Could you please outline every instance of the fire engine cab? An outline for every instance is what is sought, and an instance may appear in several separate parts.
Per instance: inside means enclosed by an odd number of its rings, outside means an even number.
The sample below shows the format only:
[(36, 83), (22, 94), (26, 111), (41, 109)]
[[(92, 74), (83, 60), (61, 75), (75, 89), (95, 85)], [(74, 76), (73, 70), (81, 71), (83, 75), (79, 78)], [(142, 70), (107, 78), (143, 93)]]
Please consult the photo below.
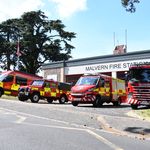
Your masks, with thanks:
[(150, 64), (144, 63), (146, 64), (136, 64), (132, 65), (129, 69), (129, 72), (127, 76), (127, 100), (129, 104), (131, 104), (132, 109), (136, 109), (141, 105), (145, 105), (150, 106)]
[(104, 102), (109, 103), (111, 102), (116, 106), (123, 102), (125, 102), (126, 98), (125, 81), (118, 79), (113, 78), (109, 76), (101, 74), (94, 75), (88, 74), (90, 75), (85, 75), (81, 76), (75, 85), (71, 88), (71, 92), (69, 96), (69, 100), (71, 101), (73, 106), (77, 106), (80, 103), (88, 103), (93, 104), (94, 107), (98, 107), (102, 105)]
[(71, 88), (71, 85), (68, 83), (57, 82), (53, 80), (50, 80), (42, 79), (40, 80), (34, 80), (31, 85), (27, 86), (23, 86), (19, 88), (18, 100), (19, 99), (21, 101), (25, 101), (29, 99), (34, 103), (38, 103), (39, 99), (46, 99), (48, 103), (52, 103), (54, 99), (55, 100), (59, 100), (59, 103), (63, 104), (68, 101), (68, 99), (67, 97)]
[(31, 84), (32, 81), (36, 79), (42, 79), (42, 77), (35, 75), (23, 72), (18, 71), (14, 71), (10, 70), (9, 71), (5, 71), (0, 74), (0, 98), (3, 94), (13, 96), (18, 96), (18, 91), (19, 87), (23, 85), (27, 85)]

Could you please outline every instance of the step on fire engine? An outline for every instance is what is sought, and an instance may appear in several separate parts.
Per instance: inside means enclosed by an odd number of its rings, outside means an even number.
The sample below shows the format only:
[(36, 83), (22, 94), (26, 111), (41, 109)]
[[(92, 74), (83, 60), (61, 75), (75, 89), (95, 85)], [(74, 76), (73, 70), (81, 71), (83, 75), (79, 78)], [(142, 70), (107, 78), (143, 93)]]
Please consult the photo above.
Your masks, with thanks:
[(71, 88), (71, 85), (68, 83), (57, 82), (53, 80), (47, 80), (43, 79), (41, 80), (34, 80), (31, 85), (27, 86), (23, 86), (19, 88), (18, 100), (19, 99), (21, 101), (25, 101), (29, 99), (34, 103), (38, 103), (40, 99), (46, 99), (48, 103), (52, 103), (54, 99), (55, 100), (59, 100), (59, 103), (62, 104), (63, 104), (68, 101), (68, 95)]
[(127, 100), (129, 104), (131, 104), (132, 109), (136, 109), (141, 105), (145, 105), (150, 106), (150, 64), (148, 63), (144, 63), (146, 64), (136, 64), (132, 65), (129, 69), (129, 72), (126, 79), (128, 84), (127, 89)]
[(100, 107), (104, 102), (109, 103), (111, 102), (116, 106), (126, 101), (126, 94), (125, 85), (125, 81), (118, 79), (113, 78), (109, 76), (101, 74), (93, 75), (94, 74), (90, 75), (84, 75), (80, 77), (76, 84), (76, 85), (71, 88), (71, 92), (69, 96), (69, 100), (71, 101), (73, 106), (77, 106), (80, 103), (88, 103), (93, 104), (94, 107)]

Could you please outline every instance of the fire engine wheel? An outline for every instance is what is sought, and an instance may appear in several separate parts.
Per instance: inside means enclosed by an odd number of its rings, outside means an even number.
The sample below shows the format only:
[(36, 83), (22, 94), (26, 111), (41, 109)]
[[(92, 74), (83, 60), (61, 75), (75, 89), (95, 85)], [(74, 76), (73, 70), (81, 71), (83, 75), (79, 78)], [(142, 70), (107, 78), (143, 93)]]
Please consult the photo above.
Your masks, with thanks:
[(62, 95), (59, 100), (60, 105), (61, 104), (63, 104), (67, 101), (67, 97), (64, 95)]
[(53, 101), (53, 99), (51, 98), (47, 98), (47, 101), (50, 105)]
[(0, 90), (0, 98), (3, 94), (3, 93), (1, 89)]
[(78, 106), (79, 102), (77, 101), (72, 101), (72, 105), (74, 106)]
[(112, 102), (114, 106), (120, 106), (121, 104), (121, 98), (119, 96), (117, 100)]
[(40, 97), (38, 93), (33, 93), (31, 96), (31, 102), (34, 103), (38, 103)]
[(94, 102), (93, 101), (93, 106), (96, 107), (101, 107), (103, 104), (103, 102), (100, 96), (97, 96)]
[(113, 106), (119, 106), (120, 105), (118, 101), (114, 101), (113, 104)]
[(18, 100), (19, 100), (23, 102), (23, 101), (27, 101), (29, 99), (27, 98), (26, 98), (18, 96)]
[(131, 105), (132, 110), (133, 109), (137, 109), (138, 107), (138, 105), (132, 104)]

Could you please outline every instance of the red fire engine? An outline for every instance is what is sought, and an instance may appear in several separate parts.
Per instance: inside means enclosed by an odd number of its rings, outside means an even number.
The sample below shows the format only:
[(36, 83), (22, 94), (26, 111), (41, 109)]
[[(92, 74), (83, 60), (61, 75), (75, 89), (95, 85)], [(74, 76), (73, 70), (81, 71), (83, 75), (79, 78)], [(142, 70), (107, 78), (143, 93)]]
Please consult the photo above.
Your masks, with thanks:
[(34, 103), (38, 103), (39, 99), (46, 99), (48, 103), (52, 103), (54, 99), (55, 100), (59, 100), (59, 103), (62, 104), (63, 104), (68, 101), (68, 95), (71, 88), (71, 85), (67, 83), (57, 82), (53, 80), (50, 80), (43, 79), (39, 80), (34, 80), (31, 85), (25, 86), (20, 87), (19, 90), (18, 99), (21, 101), (25, 101), (29, 99)]
[(131, 104), (132, 109), (136, 109), (141, 105), (146, 105), (150, 106), (150, 64), (137, 64), (133, 65), (129, 68), (129, 73), (127, 77), (128, 84), (127, 93), (127, 100), (129, 104)]
[(72, 105), (76, 106), (80, 103), (89, 103), (93, 104), (94, 107), (98, 107), (102, 105), (104, 102), (109, 103), (111, 102), (116, 106), (123, 102), (125, 102), (126, 98), (125, 82), (123, 80), (117, 79), (112, 78), (112, 77), (100, 74), (96, 75), (84, 75), (80, 77), (76, 84), (76, 85), (71, 88), (71, 92), (69, 96), (69, 99), (72, 103)]
[(37, 79), (41, 79), (42, 77), (35, 75), (30, 74), (23, 72), (17, 71), (13, 71), (9, 70), (11, 71), (6, 71), (1, 73), (0, 76), (0, 98), (3, 94), (7, 95), (16, 96), (18, 95), (18, 90), (20, 86), (25, 85), (29, 85), (33, 80)]

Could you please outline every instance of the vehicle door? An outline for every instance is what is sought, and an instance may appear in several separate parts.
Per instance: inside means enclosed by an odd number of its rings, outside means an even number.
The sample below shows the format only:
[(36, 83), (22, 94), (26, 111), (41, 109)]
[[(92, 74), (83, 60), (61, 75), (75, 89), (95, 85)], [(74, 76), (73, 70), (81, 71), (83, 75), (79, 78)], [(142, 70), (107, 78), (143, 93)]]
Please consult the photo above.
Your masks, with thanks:
[(59, 94), (58, 85), (56, 82), (50, 82), (51, 96), (56, 98), (56, 96), (57, 98)]
[[(14, 82), (14, 75), (7, 75), (3, 80), (3, 87), (5, 94), (10, 94), (12, 93), (10, 92), (11, 90), (11, 88)], [(7, 93), (7, 92), (8, 92), (9, 93)]]
[(44, 96), (46, 97), (50, 97), (51, 96), (51, 92), (50, 83), (51, 82), (45, 81), (44, 86)]

